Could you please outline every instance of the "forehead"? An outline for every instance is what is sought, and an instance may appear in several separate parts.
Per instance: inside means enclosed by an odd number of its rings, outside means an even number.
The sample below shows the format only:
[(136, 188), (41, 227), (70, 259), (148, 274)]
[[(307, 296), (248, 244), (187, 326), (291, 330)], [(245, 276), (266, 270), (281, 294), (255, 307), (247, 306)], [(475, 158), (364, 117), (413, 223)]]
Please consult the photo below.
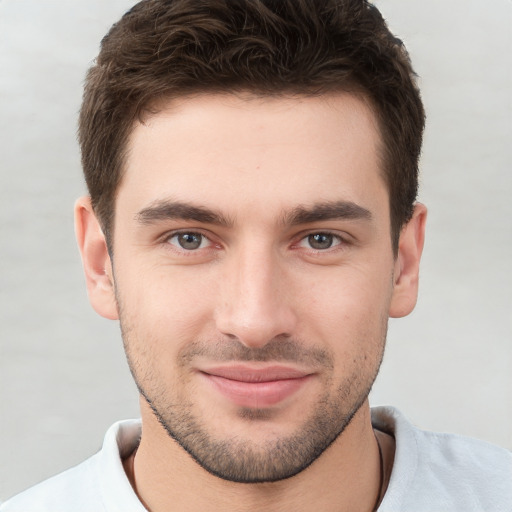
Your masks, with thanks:
[(387, 192), (380, 168), (380, 136), (375, 116), (363, 98), (345, 92), (312, 97), (266, 97), (206, 94), (162, 103), (150, 117), (134, 126), (129, 142), (125, 171), (118, 193), (118, 205), (135, 211), (152, 202), (171, 197), (180, 201), (190, 201), (205, 206), (225, 209), (229, 217), (236, 217), (238, 211), (254, 206), (254, 213), (263, 203), (268, 213), (275, 207), (281, 211), (313, 202), (344, 200), (368, 204), (377, 199), (387, 200)]

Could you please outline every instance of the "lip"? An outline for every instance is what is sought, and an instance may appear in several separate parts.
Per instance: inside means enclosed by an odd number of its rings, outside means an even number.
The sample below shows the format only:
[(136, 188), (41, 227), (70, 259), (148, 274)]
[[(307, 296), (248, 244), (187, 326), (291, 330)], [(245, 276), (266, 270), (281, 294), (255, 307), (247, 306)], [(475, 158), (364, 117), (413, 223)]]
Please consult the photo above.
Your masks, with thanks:
[(258, 409), (272, 407), (282, 402), (300, 390), (312, 376), (312, 374), (293, 368), (282, 366), (270, 366), (262, 368), (252, 368), (245, 366), (236, 365), (211, 368), (199, 371), (205, 379), (211, 384), (213, 388), (237, 406)]

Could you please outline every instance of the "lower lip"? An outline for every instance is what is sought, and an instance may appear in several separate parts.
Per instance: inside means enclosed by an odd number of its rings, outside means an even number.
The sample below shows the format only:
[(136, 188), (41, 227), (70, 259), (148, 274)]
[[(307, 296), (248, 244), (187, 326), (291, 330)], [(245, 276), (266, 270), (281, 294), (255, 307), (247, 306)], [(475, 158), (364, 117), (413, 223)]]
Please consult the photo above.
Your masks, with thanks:
[(278, 404), (297, 392), (309, 379), (310, 375), (298, 378), (277, 380), (265, 382), (247, 382), (234, 380), (209, 374), (203, 374), (212, 385), (223, 395), (236, 405), (242, 407), (259, 409), (271, 407)]

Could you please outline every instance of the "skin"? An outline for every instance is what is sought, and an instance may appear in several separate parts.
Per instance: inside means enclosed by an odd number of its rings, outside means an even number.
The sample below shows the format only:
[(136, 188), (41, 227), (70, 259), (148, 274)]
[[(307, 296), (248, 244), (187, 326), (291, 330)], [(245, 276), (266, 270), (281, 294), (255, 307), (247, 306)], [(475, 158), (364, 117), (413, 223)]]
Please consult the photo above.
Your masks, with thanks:
[[(389, 199), (378, 156), (380, 137), (374, 116), (364, 100), (349, 94), (333, 94), (312, 98), (262, 98), (228, 95), (203, 95), (162, 104), (158, 113), (133, 129), (124, 175), (116, 199), (112, 262), (88, 197), (76, 204), (76, 228), (92, 306), (105, 318), (120, 319), (130, 367), (141, 392), (142, 439), (135, 458), (124, 465), (136, 491), (148, 510), (294, 510), (372, 510), (380, 490), (379, 458), (367, 397), (382, 360), (388, 317), (401, 317), (413, 310), (416, 301), (419, 262), (423, 245), (426, 208), (418, 203), (412, 219), (401, 231), (398, 255), (393, 254), (390, 235)], [(242, 391), (242, 405), (220, 390), (211, 373), (234, 364), (238, 373), (253, 374), (276, 366), (300, 373), (299, 384), (274, 403), (272, 397), (246, 383)], [(211, 443), (202, 455), (198, 439), (181, 440), (194, 428)], [(216, 446), (227, 446), (229, 463), (222, 467), (220, 454), (206, 460)], [(383, 437), (386, 467), (392, 460), (392, 441)], [(224, 473), (243, 459), (243, 477)], [(310, 438), (317, 444), (317, 454), (305, 446)], [(288, 457), (277, 452), (276, 446), (288, 446)]]

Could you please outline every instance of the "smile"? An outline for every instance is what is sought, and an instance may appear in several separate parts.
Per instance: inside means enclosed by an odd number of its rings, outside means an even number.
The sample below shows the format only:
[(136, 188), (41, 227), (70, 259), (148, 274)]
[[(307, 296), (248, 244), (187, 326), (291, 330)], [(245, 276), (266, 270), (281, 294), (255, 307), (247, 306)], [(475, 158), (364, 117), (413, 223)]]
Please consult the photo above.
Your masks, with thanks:
[(213, 388), (237, 406), (249, 408), (267, 408), (278, 404), (299, 391), (311, 378), (313, 374), (286, 367), (276, 366), (256, 369), (239, 366), (213, 368), (200, 372)]

